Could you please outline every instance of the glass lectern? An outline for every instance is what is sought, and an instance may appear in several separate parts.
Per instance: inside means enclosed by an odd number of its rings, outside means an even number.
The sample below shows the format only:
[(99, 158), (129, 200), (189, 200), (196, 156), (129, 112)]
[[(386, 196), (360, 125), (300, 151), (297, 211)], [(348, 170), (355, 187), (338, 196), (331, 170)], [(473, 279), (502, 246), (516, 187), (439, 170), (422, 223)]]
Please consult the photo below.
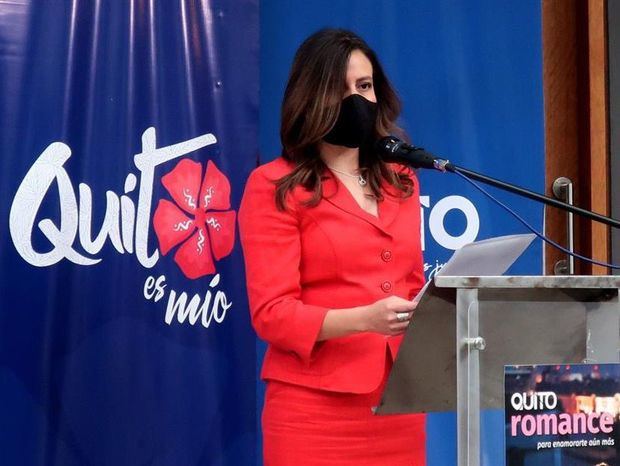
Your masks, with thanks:
[[(568, 276), (472, 277), (438, 276), (423, 296), (404, 340), (376, 414), (449, 411), (457, 411), (458, 451), (458, 466), (496, 466), (504, 464), (503, 437), (506, 427), (504, 421), (504, 365), (601, 363), (618, 362), (620, 345), (620, 304), (618, 298), (620, 277), (606, 276)], [(500, 431), (500, 437), (485, 434)], [(497, 446), (498, 437), (503, 443)]]

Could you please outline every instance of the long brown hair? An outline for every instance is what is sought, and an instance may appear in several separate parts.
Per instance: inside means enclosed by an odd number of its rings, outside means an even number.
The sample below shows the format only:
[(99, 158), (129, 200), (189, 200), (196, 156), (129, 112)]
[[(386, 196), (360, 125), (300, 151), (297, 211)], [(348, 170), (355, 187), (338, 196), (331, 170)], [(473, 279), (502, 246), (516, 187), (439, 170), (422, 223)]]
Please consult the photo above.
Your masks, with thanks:
[[(344, 89), (349, 58), (353, 50), (360, 50), (372, 63), (374, 88), (377, 99), (377, 118), (373, 140), (400, 131), (395, 123), (401, 108), (399, 99), (389, 82), (375, 53), (360, 37), (350, 31), (339, 29), (322, 29), (306, 39), (299, 48), (295, 56), (284, 95), (281, 114), (281, 127), (282, 157), (293, 163), (295, 167), (292, 172), (276, 181), (276, 203), (279, 209), (284, 210), (286, 195), (300, 184), (313, 194), (304, 204), (314, 206), (320, 202), (322, 196), (321, 175), (326, 168), (319, 155), (318, 144), (334, 125), (339, 114)], [(394, 171), (377, 156), (371, 144), (360, 147), (360, 168), (367, 179), (370, 190), (378, 200), (382, 200), (381, 181), (385, 180), (405, 197), (412, 195), (413, 181), (404, 173)]]

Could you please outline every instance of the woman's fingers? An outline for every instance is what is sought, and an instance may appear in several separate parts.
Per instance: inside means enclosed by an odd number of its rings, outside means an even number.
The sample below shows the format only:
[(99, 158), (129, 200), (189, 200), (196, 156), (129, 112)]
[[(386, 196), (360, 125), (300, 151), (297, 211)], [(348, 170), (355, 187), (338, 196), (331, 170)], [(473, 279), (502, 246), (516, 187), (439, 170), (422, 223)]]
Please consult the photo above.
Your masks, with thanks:
[(410, 312), (414, 310), (417, 304), (411, 301), (401, 298), (395, 297), (390, 303), (390, 309), (395, 312)]
[(406, 329), (413, 315), (416, 303), (397, 296), (392, 296), (382, 299), (374, 303), (370, 308), (375, 310), (369, 316), (375, 319), (373, 324), (369, 327), (375, 332), (391, 336), (402, 334)]
[(395, 336), (399, 335), (403, 333), (407, 330), (409, 323), (410, 322), (404, 322), (406, 323), (395, 324), (390, 330), (390, 334), (391, 336)]

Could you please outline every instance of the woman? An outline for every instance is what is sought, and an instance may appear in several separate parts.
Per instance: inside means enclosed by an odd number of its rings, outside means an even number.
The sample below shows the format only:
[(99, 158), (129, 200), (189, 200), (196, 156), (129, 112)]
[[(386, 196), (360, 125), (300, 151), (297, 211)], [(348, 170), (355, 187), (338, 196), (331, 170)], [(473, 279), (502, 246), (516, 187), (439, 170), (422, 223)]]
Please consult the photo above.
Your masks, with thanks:
[(424, 465), (424, 417), (419, 415), (373, 416), (371, 408), (377, 405), (393, 361), (415, 306), (410, 300), (423, 285), (418, 185), (413, 172), (386, 165), (373, 151), (371, 142), (394, 131), (400, 104), (375, 55), (363, 40), (349, 31), (328, 29), (315, 33), (303, 43), (296, 54), (283, 100), (281, 132), (283, 156), (256, 169), (248, 180), (239, 214), (241, 240), (245, 256), (248, 291), (253, 325), (259, 336), (269, 344), (260, 376), (268, 383), (263, 413), (264, 459), (266, 466), (339, 465)]

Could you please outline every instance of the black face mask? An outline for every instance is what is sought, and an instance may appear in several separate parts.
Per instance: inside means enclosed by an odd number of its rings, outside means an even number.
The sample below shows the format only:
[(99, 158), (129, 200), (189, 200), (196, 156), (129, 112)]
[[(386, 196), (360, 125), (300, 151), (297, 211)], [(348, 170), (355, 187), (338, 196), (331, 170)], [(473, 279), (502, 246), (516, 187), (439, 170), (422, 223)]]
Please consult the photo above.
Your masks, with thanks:
[(359, 147), (373, 135), (375, 127), (377, 115), (377, 104), (370, 101), (358, 94), (353, 94), (343, 99), (338, 118), (334, 126), (331, 130), (324, 138), (325, 141), (331, 144), (355, 148)]

